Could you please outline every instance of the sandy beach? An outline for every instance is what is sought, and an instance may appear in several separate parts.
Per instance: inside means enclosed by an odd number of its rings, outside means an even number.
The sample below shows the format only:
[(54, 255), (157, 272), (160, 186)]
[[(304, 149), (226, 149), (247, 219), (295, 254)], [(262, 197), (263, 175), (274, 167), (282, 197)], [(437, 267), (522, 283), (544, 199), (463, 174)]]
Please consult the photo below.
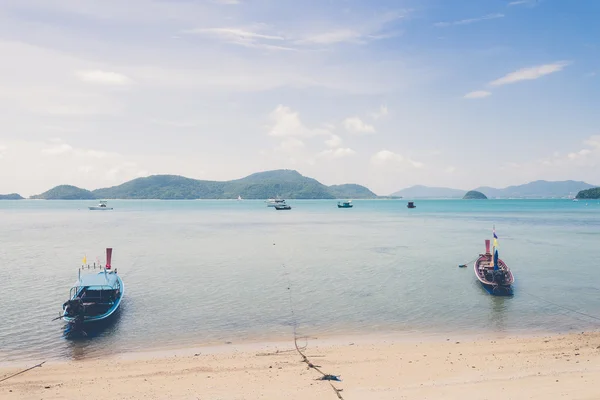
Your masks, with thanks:
[[(513, 337), (459, 341), (452, 337), (429, 339), (387, 337), (383, 338), (361, 337), (352, 342), (347, 339), (325, 340), (311, 339), (305, 352), (309, 359), (327, 374), (340, 375), (343, 381), (334, 383), (344, 400), (397, 399), (600, 399), (600, 333), (580, 333), (567, 335), (540, 337)], [(42, 366), (0, 383), (0, 398), (7, 399), (219, 399), (226, 400), (263, 399), (338, 399), (329, 382), (318, 380), (320, 374), (307, 366), (293, 349), (293, 343), (272, 343), (268, 344), (230, 344), (225, 346), (139, 354), (79, 361), (50, 361)], [(21, 366), (0, 368), (0, 379), (21, 370)]]

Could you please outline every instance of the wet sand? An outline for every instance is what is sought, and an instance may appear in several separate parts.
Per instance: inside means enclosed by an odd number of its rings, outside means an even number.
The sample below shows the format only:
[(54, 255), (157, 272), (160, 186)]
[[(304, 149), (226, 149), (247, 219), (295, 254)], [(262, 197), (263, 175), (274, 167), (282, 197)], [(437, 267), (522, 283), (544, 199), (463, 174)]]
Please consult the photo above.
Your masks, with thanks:
[[(426, 338), (360, 337), (353, 341), (343, 338), (332, 340), (309, 340), (305, 353), (323, 372), (341, 376), (343, 382), (334, 382), (344, 400), (399, 399), (559, 399), (600, 399), (600, 332), (538, 337), (513, 337), (461, 340), (451, 337)], [(317, 380), (321, 374), (307, 366), (293, 348), (293, 342), (254, 345), (229, 345), (218, 347), (200, 347), (183, 351), (167, 351), (79, 361), (50, 361), (42, 366), (0, 383), (0, 398), (5, 399), (199, 399), (240, 400), (257, 399), (338, 399), (329, 382)], [(24, 368), (16, 366), (0, 367), (0, 379)]]

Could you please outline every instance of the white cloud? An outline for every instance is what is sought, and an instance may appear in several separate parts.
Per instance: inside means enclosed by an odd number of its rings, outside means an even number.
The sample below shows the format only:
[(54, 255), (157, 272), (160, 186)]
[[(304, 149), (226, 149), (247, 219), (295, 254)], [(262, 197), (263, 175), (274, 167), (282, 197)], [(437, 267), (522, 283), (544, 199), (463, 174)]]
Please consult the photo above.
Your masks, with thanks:
[(311, 34), (305, 34), (302, 38), (295, 41), (296, 44), (329, 45), (343, 43), (364, 44), (376, 40), (381, 40), (396, 37), (402, 32), (385, 30), (387, 25), (405, 17), (407, 11), (393, 11), (381, 15), (374, 18), (360, 21), (345, 27), (338, 27), (328, 30)]
[(304, 148), (305, 146), (304, 142), (298, 139), (293, 137), (289, 137), (282, 141), (278, 147), (278, 150), (289, 151), (293, 151)]
[(311, 129), (305, 126), (301, 121), (297, 112), (293, 111), (288, 107), (279, 104), (269, 115), (269, 119), (271, 123), (268, 134), (274, 137), (311, 137), (321, 135), (330, 135), (331, 133), (328, 129), (320, 128)]
[(570, 152), (565, 155), (561, 155), (559, 152), (555, 152), (551, 157), (547, 157), (533, 162), (524, 168), (531, 169), (536, 168), (536, 165), (542, 165), (546, 167), (563, 168), (563, 171), (570, 171), (574, 168), (584, 168), (588, 169), (596, 167), (600, 165), (600, 135), (594, 135), (583, 141), (583, 143), (586, 147), (577, 151)]
[(449, 174), (451, 174), (455, 172), (456, 171), (456, 167), (452, 166), (447, 166), (449, 167), (446, 167), (444, 171)]
[(517, 0), (509, 3), (508, 2), (508, 6), (529, 5), (532, 6), (537, 5), (540, 0)]
[(54, 138), (49, 141), (53, 143), (51, 146), (43, 148), (41, 151), (42, 154), (50, 156), (61, 156), (70, 155), (87, 158), (102, 159), (117, 156), (119, 154), (102, 151), (77, 148), (75, 148), (67, 143), (63, 143), (60, 139)]
[(78, 171), (85, 174), (88, 174), (94, 170), (94, 167), (89, 165), (82, 165), (78, 167)]
[(596, 150), (600, 150), (600, 135), (594, 135), (584, 141), (584, 145), (585, 144), (595, 149)]
[(214, 2), (218, 4), (229, 5), (236, 5), (241, 4), (241, 1), (239, 0), (211, 0)]
[(371, 134), (376, 132), (373, 126), (365, 123), (358, 117), (350, 117), (343, 120), (343, 125), (348, 132), (356, 134)]
[(381, 166), (389, 164), (401, 166), (407, 165), (417, 169), (424, 168), (424, 163), (420, 162), (405, 157), (401, 155), (388, 150), (381, 150), (372, 157), (371, 160), (372, 163), (377, 166)]
[(126, 161), (114, 166), (105, 172), (105, 178), (110, 181), (122, 182), (124, 175), (131, 179), (143, 177), (150, 175), (149, 172), (140, 168), (136, 162)]
[(3, 145), (0, 145), (0, 159), (2, 159), (3, 158), (5, 153), (7, 149), (7, 147)]
[(372, 157), (372, 162), (376, 164), (381, 164), (393, 160), (402, 162), (405, 158), (400, 155), (387, 150), (381, 150)]
[(96, 84), (107, 85), (116, 85), (120, 86), (124, 85), (128, 85), (132, 83), (132, 80), (128, 77), (122, 74), (114, 72), (98, 70), (87, 70), (83, 71), (77, 71), (76, 76), (82, 81)]
[(561, 71), (571, 63), (564, 61), (554, 62), (554, 63), (525, 68), (513, 72), (506, 75), (505, 76), (491, 82), (490, 83), (491, 86), (498, 86), (515, 83), (527, 80), (534, 80), (553, 73)]
[(592, 151), (589, 149), (583, 149), (576, 153), (570, 153), (566, 156), (570, 159), (575, 159), (589, 155)]
[(61, 155), (63, 154), (72, 152), (74, 150), (73, 147), (65, 143), (60, 143), (62, 144), (57, 144), (42, 150), (42, 153), (48, 155)]
[(283, 41), (285, 38), (281, 36), (263, 34), (239, 28), (198, 28), (194, 29), (186, 30), (185, 33), (194, 34), (203, 34), (216, 37), (221, 38), (227, 41), (236, 42), (240, 41), (244, 42), (248, 41), (252, 41), (256, 39), (275, 40)]
[(184, 31), (182, 33), (201, 35), (215, 38), (223, 41), (227, 43), (238, 45), (246, 47), (259, 48), (277, 50), (294, 50), (293, 48), (279, 44), (272, 43), (282, 43), (287, 39), (280, 35), (262, 33), (259, 31), (267, 28), (263, 25), (258, 25), (254, 27), (242, 28), (229, 27), (223, 28), (197, 28)]
[(388, 109), (387, 105), (381, 105), (379, 109), (380, 110), (375, 111), (370, 114), (373, 119), (377, 120), (382, 118), (388, 115)]
[(325, 150), (318, 154), (322, 157), (337, 158), (341, 158), (354, 155), (356, 153), (353, 149), (349, 148), (337, 148), (335, 149), (331, 149)]
[(333, 135), (329, 138), (331, 139), (326, 140), (325, 143), (328, 147), (335, 148), (341, 146), (342, 142), (342, 138), (337, 135)]
[(323, 45), (340, 43), (343, 42), (354, 42), (359, 40), (363, 36), (358, 30), (348, 29), (339, 29), (312, 35), (305, 38), (298, 42), (303, 43), (324, 44)]
[(454, 21), (444, 22), (440, 22), (433, 24), (437, 27), (445, 27), (470, 24), (482, 21), (503, 18), (504, 14), (497, 13), (495, 14), (490, 14), (479, 17), (473, 18)]
[(463, 98), (468, 99), (478, 99), (488, 97), (492, 95), (492, 93), (488, 91), (472, 91), (474, 92), (470, 92), (464, 95)]

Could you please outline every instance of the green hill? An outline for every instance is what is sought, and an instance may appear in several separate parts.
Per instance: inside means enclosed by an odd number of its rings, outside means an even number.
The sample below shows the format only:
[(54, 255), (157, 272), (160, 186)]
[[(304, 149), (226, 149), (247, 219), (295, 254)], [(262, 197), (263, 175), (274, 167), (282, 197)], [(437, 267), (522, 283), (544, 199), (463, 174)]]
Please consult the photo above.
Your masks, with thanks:
[(600, 187), (596, 187), (598, 188), (593, 188), (585, 190), (579, 191), (576, 197), (578, 199), (600, 199)]
[[(132, 180), (117, 186), (95, 190), (91, 192), (70, 186), (60, 186), (33, 198), (92, 199), (213, 199), (235, 199), (239, 196), (245, 199), (265, 199), (279, 196), (284, 198), (293, 199), (377, 198), (375, 194), (365, 187), (353, 184), (345, 185), (326, 186), (316, 180), (302, 175), (296, 171), (290, 170), (276, 170), (256, 173), (241, 179), (221, 182), (215, 181), (197, 180), (174, 175), (156, 175)], [(64, 190), (68, 187), (71, 191)]]
[(20, 200), (24, 199), (22, 196), (16, 193), (11, 193), (13, 194), (0, 195), (0, 200)]
[(81, 200), (96, 199), (96, 197), (93, 193), (88, 190), (82, 189), (74, 186), (68, 185), (60, 185), (41, 194), (30, 197), (33, 199), (58, 200)]
[(475, 190), (467, 192), (464, 196), (463, 199), (474, 199), (478, 200), (487, 199), (487, 197), (482, 193), (478, 191), (473, 191)]
[(345, 184), (341, 185), (333, 185), (328, 187), (332, 192), (336, 198), (353, 199), (361, 199), (376, 198), (377, 196), (367, 188), (363, 186), (355, 184)]

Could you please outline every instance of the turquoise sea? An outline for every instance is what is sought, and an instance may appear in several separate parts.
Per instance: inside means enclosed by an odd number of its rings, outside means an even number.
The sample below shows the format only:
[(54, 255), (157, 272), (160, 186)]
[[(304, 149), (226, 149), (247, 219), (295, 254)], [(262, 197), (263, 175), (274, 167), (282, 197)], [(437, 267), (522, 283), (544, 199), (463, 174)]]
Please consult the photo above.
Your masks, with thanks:
[[(408, 210), (403, 200), (357, 200), (353, 209), (338, 209), (335, 201), (290, 201), (291, 211), (277, 211), (260, 201), (109, 201), (114, 211), (100, 212), (86, 210), (94, 201), (0, 201), (0, 362), (64, 358), (79, 358), (150, 349), (290, 337), (292, 324), (288, 288), (301, 334), (310, 336), (386, 332), (435, 334), (500, 332), (511, 333), (562, 332), (597, 329), (599, 321), (564, 310), (547, 301), (588, 314), (600, 315), (600, 205), (597, 201), (541, 200), (496, 200), (480, 201), (440, 200), (416, 201), (417, 209)], [(94, 337), (76, 341), (63, 338), (63, 322), (54, 321), (74, 282), (84, 254), (89, 262), (104, 260), (104, 248), (114, 247), (113, 263), (126, 285), (125, 301), (117, 319)], [(490, 239), (494, 224), (499, 238), (501, 256), (517, 277), (514, 298), (492, 297), (477, 285), (472, 268), (457, 268), (484, 250), (484, 239)]]

